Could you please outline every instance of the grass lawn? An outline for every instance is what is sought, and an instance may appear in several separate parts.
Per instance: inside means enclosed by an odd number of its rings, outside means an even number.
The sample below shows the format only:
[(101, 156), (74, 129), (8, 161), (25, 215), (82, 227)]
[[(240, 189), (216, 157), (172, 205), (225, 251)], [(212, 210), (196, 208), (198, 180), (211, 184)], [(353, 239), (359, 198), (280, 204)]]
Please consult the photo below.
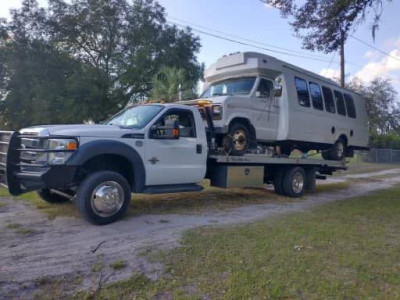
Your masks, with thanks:
[(400, 299), (400, 186), (389, 190), (380, 191), (369, 196), (334, 202), (308, 211), (279, 216), (251, 224), (227, 227), (207, 227), (187, 232), (180, 248), (151, 255), (151, 259), (165, 263), (166, 267), (165, 272), (158, 281), (151, 281), (140, 273), (128, 280), (103, 287), (96, 295), (84, 293), (75, 295), (80, 298), (94, 296), (98, 299), (128, 299), (137, 298), (180, 299), (252, 299)]

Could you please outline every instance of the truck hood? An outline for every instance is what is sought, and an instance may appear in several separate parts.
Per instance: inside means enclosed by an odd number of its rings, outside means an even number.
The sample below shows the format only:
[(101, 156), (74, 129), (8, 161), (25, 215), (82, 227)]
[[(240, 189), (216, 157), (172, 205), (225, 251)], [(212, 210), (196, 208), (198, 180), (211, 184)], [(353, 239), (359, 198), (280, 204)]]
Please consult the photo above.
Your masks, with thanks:
[(109, 137), (107, 138), (120, 137), (126, 133), (141, 133), (141, 131), (137, 129), (130, 129), (122, 128), (118, 126), (114, 125), (47, 125), (43, 126), (37, 126), (25, 128), (19, 131), (21, 134), (25, 134), (39, 136), (61, 136), (84, 137)]

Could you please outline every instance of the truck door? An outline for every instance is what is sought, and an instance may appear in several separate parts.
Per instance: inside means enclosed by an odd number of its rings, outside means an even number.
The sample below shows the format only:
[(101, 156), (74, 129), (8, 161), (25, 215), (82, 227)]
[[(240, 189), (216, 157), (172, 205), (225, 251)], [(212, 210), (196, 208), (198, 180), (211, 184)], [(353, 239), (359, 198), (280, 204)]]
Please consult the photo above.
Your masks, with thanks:
[(198, 133), (193, 112), (189, 109), (171, 108), (152, 125), (164, 126), (167, 120), (178, 120), (180, 129), (180, 135), (179, 139), (161, 139), (153, 138), (149, 135), (146, 144), (145, 156), (146, 174), (146, 185), (167, 185), (193, 183), (198, 183), (204, 178), (206, 170), (207, 148), (205, 133)]
[(261, 78), (259, 81), (258, 87), (252, 99), (254, 110), (252, 122), (256, 130), (257, 140), (263, 140), (272, 141), (276, 139), (279, 122), (279, 107), (276, 102), (277, 101), (273, 95), (274, 91), (274, 85), (272, 81), (267, 79)]

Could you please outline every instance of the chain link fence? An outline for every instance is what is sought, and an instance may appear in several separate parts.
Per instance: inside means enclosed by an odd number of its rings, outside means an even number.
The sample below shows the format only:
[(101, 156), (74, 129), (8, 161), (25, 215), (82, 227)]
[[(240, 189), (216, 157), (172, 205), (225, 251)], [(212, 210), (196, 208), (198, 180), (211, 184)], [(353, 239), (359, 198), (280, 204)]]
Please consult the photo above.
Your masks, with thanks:
[(355, 156), (357, 160), (358, 163), (366, 163), (387, 164), (400, 164), (400, 150), (388, 149), (374, 149), (372, 148), (368, 151), (356, 151)]

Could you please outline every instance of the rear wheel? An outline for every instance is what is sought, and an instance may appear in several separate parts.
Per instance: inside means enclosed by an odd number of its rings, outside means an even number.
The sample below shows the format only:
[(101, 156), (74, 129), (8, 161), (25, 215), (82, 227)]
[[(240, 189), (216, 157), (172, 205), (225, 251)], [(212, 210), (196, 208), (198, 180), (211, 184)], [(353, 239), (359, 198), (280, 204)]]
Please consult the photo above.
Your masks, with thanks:
[(247, 126), (242, 123), (236, 122), (238, 123), (234, 123), (230, 126), (228, 135), (225, 136), (223, 140), (223, 146), (225, 151), (230, 154), (236, 156), (240, 156), (245, 154), (249, 147), (250, 141), (250, 132)]
[(282, 168), (277, 168), (279, 169), (275, 170), (273, 177), (273, 181), (274, 189), (275, 193), (279, 195), (284, 195), (283, 190), (283, 185), (284, 169)]
[(49, 203), (60, 203), (69, 201), (69, 199), (58, 194), (54, 193), (49, 189), (42, 189), (36, 192), (38, 194), (40, 198)]
[(322, 156), (324, 159), (331, 160), (343, 160), (345, 156), (347, 145), (343, 138), (339, 138), (341, 139), (338, 139), (330, 150), (327, 150), (322, 152)]
[(129, 205), (131, 196), (131, 190), (128, 182), (121, 174), (110, 171), (99, 171), (87, 176), (86, 178), (81, 184), (77, 192), (76, 203), (78, 210), (85, 219), (92, 224), (101, 225), (109, 224), (122, 218), (126, 211)]
[(283, 177), (283, 179), (282, 186), (284, 195), (294, 198), (299, 197), (301, 197), (304, 193), (306, 179), (306, 175), (304, 169), (300, 167), (294, 167), (287, 169)]

